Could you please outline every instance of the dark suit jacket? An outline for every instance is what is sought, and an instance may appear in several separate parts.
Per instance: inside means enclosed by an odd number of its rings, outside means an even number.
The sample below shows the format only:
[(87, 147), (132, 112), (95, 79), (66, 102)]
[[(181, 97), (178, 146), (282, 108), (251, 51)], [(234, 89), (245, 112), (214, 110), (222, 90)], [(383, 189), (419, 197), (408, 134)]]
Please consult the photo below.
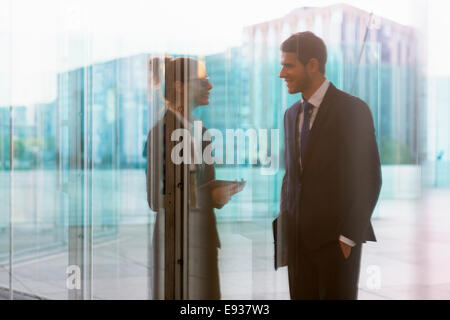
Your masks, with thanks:
[[(170, 139), (170, 133), (166, 129), (165, 122), (175, 120), (175, 128), (184, 128), (183, 124), (169, 108), (165, 113), (164, 116), (150, 131), (147, 138), (147, 199), (149, 207), (157, 213), (163, 207), (166, 184), (165, 183), (165, 167), (166, 157), (170, 157), (172, 151), (166, 148), (165, 138)], [(215, 248), (220, 247), (220, 243), (216, 225), (216, 220), (213, 207), (211, 203), (211, 188), (209, 183), (215, 180), (215, 170), (213, 165), (201, 164), (196, 171), (197, 185), (196, 195), (199, 208), (194, 213), (191, 208), (190, 223), (195, 223), (195, 231), (202, 230), (195, 234), (195, 239), (191, 241), (191, 246), (195, 241), (195, 245), (210, 248)], [(202, 141), (202, 154), (209, 142), (207, 141)], [(202, 134), (207, 130), (203, 127)], [(157, 214), (157, 223), (160, 219)], [(187, 180), (184, 184), (188, 184)]]
[(338, 241), (340, 234), (358, 243), (376, 240), (370, 219), (378, 198), (381, 186), (381, 171), (373, 121), (370, 109), (364, 101), (337, 89), (331, 82), (311, 129), (302, 171), (299, 164), (298, 131), (297, 120), (302, 108), (299, 101), (286, 110), (284, 119), (285, 135), (285, 175), (283, 180), (281, 196), (281, 216), (283, 237), (282, 250), (288, 250), (293, 245), (297, 247), (300, 243), (308, 251), (313, 251), (332, 241)]
[[(190, 207), (188, 215), (188, 234), (189, 258), (186, 263), (188, 267), (189, 287), (188, 295), (190, 299), (202, 300), (207, 299), (220, 299), (220, 288), (217, 251), (220, 246), (214, 211), (211, 201), (211, 193), (210, 182), (215, 181), (215, 171), (213, 165), (202, 164), (197, 166), (194, 173), (197, 184), (196, 193), (198, 207), (194, 208)], [(184, 128), (183, 123), (169, 108), (162, 119), (150, 130), (147, 140), (147, 199), (150, 208), (157, 213), (154, 228), (151, 259), (150, 265), (152, 265), (151, 271), (155, 298), (163, 298), (164, 276), (166, 271), (164, 258), (165, 252), (165, 238), (175, 236), (165, 231), (164, 214), (169, 214), (167, 210), (163, 211), (165, 201), (164, 197), (168, 192), (165, 181), (166, 171), (172, 152), (171, 148), (167, 147), (171, 134), (167, 129), (166, 123), (175, 123), (175, 128)], [(202, 141), (202, 152), (210, 142)], [(190, 181), (182, 181), (183, 186), (190, 185)], [(190, 172), (188, 179), (194, 179)], [(181, 164), (178, 166), (187, 166), (187, 164)], [(203, 127), (203, 133), (207, 130)]]

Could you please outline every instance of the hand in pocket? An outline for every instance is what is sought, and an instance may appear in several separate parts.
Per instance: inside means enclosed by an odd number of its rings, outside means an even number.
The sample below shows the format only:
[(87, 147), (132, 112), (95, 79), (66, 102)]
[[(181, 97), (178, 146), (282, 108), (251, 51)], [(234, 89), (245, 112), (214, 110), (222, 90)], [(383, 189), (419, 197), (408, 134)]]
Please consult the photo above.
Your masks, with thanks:
[(348, 259), (351, 253), (351, 251), (352, 247), (341, 241), (339, 241), (340, 246), (342, 253), (343, 254), (345, 259)]

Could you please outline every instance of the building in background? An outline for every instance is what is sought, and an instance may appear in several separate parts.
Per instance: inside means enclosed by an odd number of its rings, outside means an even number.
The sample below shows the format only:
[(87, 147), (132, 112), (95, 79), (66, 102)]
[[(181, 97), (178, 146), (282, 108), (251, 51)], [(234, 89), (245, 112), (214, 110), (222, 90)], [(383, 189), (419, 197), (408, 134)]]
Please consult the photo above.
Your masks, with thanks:
[[(421, 155), (425, 146), (419, 142), (425, 130), (418, 111), (425, 103), (420, 86), (423, 80), (420, 74), (417, 37), (415, 29), (344, 4), (320, 8), (299, 8), (280, 18), (244, 28), (244, 41), (241, 47), (233, 48), (223, 53), (205, 57), (213, 88), (211, 92), (211, 107), (198, 109), (197, 115), (209, 126), (223, 131), (227, 128), (283, 128), (283, 116), (286, 109), (299, 99), (300, 95), (289, 95), (283, 83), (278, 77), (280, 69), (280, 44), (293, 33), (310, 30), (324, 39), (328, 48), (327, 76), (338, 88), (356, 95), (368, 103), (373, 115), (383, 168), (383, 189), (381, 195), (385, 198), (417, 198), (421, 189), (420, 169)], [(276, 202), (280, 185), (279, 178), (270, 183), (274, 186), (273, 193), (269, 198)], [(274, 156), (281, 160), (283, 149)]]
[(310, 30), (325, 40), (328, 50), (327, 77), (339, 88), (356, 95), (368, 103), (374, 116), (383, 164), (418, 164), (418, 138), (419, 126), (417, 116), (419, 101), (417, 57), (417, 39), (414, 29), (344, 4), (340, 4), (322, 8), (300, 8), (281, 18), (248, 27), (244, 30), (246, 40), (244, 44), (243, 55), (248, 64), (251, 87), (249, 89), (251, 115), (255, 115), (252, 123), (273, 126), (272, 119), (279, 118), (279, 113), (275, 118), (272, 112), (273, 108), (283, 110), (297, 100), (299, 96), (288, 96), (280, 81), (273, 80), (279, 71), (279, 45), (293, 33)]
[[(377, 16), (373, 16), (368, 12), (346, 5), (341, 4), (322, 8), (297, 8), (284, 17), (244, 28), (244, 45), (230, 49), (225, 52), (204, 57), (213, 87), (210, 107), (199, 108), (196, 112), (208, 128), (215, 128), (223, 131), (227, 128), (281, 128), (283, 115), (286, 108), (299, 99), (299, 95), (289, 95), (278, 75), (280, 68), (280, 45), (290, 34), (301, 31), (311, 30), (326, 41), (329, 52), (327, 67), (327, 77), (339, 88), (352, 93), (366, 101), (372, 109), (377, 131), (383, 164), (418, 164), (419, 149), (418, 140), (419, 126), (417, 112), (419, 104), (418, 85), (420, 81), (417, 66), (417, 41), (414, 29)], [(86, 110), (92, 109), (91, 121), (94, 129), (92, 161), (98, 165), (107, 166), (115, 161), (126, 167), (143, 167), (144, 161), (140, 147), (145, 144), (148, 116), (146, 60), (151, 56), (143, 54), (101, 63), (67, 72), (59, 76), (59, 108), (64, 108), (64, 103), (73, 103), (73, 99), (62, 99), (61, 85), (73, 95), (78, 95), (77, 101), (84, 104)], [(62, 78), (73, 78), (76, 73), (80, 82), (65, 83)], [(55, 121), (50, 121), (52, 128), (47, 128), (48, 134), (55, 135)], [(57, 109), (53, 106), (49, 114), (55, 114)], [(8, 112), (7, 108), (2, 108), (2, 112)]]
[[(420, 154), (418, 138), (421, 134), (418, 112), (420, 101), (416, 34), (413, 29), (347, 5), (334, 5), (322, 8), (298, 8), (283, 17), (244, 28), (243, 46), (230, 48), (224, 52), (197, 58), (205, 61), (213, 87), (209, 105), (198, 108), (195, 113), (204, 123), (206, 127), (221, 130), (224, 136), (226, 129), (279, 129), (282, 142), (283, 117), (285, 110), (298, 99), (300, 95), (289, 95), (282, 81), (278, 77), (280, 69), (280, 44), (294, 32), (311, 30), (324, 39), (328, 47), (327, 77), (339, 88), (356, 95), (366, 101), (371, 108), (375, 123), (383, 168), (383, 184), (382, 197), (395, 198), (414, 198), (420, 194)], [(15, 108), (15, 169), (31, 167), (70, 169), (96, 168), (104, 172), (101, 185), (110, 188), (117, 186), (118, 181), (114, 174), (106, 174), (106, 170), (144, 169), (146, 161), (143, 150), (150, 124), (156, 121), (148, 97), (147, 61), (154, 55), (147, 53), (103, 62), (58, 74), (58, 96), (56, 101), (46, 104)], [(224, 167), (228, 175), (245, 178), (249, 182), (269, 184), (269, 188), (262, 190), (253, 189), (250, 202), (270, 203), (271, 211), (276, 214), (282, 175), (282, 170), (262, 183), (259, 172), (252, 163), (257, 156), (246, 148), (246, 164)], [(7, 127), (2, 126), (2, 167), (7, 168)], [(282, 168), (283, 145), (271, 155)], [(9, 108), (0, 108), (3, 119), (9, 119)], [(440, 175), (432, 174), (442, 187), (446, 183)], [(235, 217), (236, 208), (228, 206), (229, 218)], [(117, 210), (110, 207), (105, 215), (117, 216)], [(65, 174), (61, 173), (63, 185), (69, 181)], [(441, 160), (439, 170), (444, 173), (446, 167)], [(224, 151), (226, 158), (225, 146), (216, 146)], [(254, 210), (256, 215), (265, 214)], [(221, 217), (228, 217), (226, 212)]]

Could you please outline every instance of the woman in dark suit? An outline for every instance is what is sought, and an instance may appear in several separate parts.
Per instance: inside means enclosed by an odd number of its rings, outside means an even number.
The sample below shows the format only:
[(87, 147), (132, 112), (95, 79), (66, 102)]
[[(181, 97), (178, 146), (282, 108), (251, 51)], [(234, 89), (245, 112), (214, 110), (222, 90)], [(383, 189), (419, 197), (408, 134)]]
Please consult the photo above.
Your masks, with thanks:
[[(172, 140), (174, 131), (180, 128), (184, 132), (193, 133), (194, 121), (200, 121), (191, 114), (196, 107), (209, 105), (209, 92), (212, 88), (203, 62), (190, 58), (178, 58), (174, 59), (166, 58), (164, 63), (165, 75), (165, 111), (163, 116), (150, 131), (147, 140), (147, 198), (150, 208), (157, 213), (153, 238), (153, 259), (154, 269), (153, 278), (154, 298), (163, 298), (160, 293), (165, 286), (164, 276), (167, 266), (160, 255), (168, 249), (164, 246), (166, 237), (172, 236), (164, 233), (167, 229), (161, 215), (162, 211), (167, 218), (179, 204), (175, 199), (170, 197), (174, 188), (172, 183), (174, 176), (171, 172), (188, 172), (187, 179), (183, 178), (182, 189), (188, 188), (184, 200), (188, 202), (189, 213), (187, 217), (188, 234), (187, 238), (188, 264), (184, 263), (182, 267), (188, 267), (188, 299), (220, 299), (220, 287), (218, 265), (218, 249), (220, 245), (214, 212), (214, 208), (221, 208), (228, 203), (233, 195), (241, 191), (244, 186), (237, 183), (221, 184), (215, 180), (215, 172), (213, 164), (205, 164), (202, 158), (207, 142), (202, 141), (201, 146), (196, 146), (193, 139), (184, 142), (186, 147), (181, 155), (173, 149), (181, 142)], [(206, 129), (202, 126), (202, 135), (208, 134)], [(194, 161), (196, 154), (200, 157), (200, 161)], [(183, 160), (175, 158), (180, 155)], [(190, 155), (183, 154), (189, 151)], [(174, 199), (172, 204), (170, 199)]]

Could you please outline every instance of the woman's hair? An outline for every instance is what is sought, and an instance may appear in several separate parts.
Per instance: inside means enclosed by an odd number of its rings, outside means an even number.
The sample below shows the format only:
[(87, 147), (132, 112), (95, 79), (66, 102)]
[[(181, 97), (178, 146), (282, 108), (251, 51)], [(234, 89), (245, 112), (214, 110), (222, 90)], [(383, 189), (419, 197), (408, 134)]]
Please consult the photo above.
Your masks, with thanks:
[[(184, 57), (174, 58), (166, 56), (162, 65), (162, 59), (158, 57), (151, 58), (149, 61), (149, 72), (153, 75), (153, 84), (160, 84), (160, 78), (164, 75), (164, 95), (167, 100), (171, 102), (175, 102), (176, 96), (175, 83), (178, 81), (184, 84), (187, 84), (189, 79), (196, 78), (198, 73), (198, 61), (192, 58)], [(165, 72), (162, 74), (162, 69)]]

